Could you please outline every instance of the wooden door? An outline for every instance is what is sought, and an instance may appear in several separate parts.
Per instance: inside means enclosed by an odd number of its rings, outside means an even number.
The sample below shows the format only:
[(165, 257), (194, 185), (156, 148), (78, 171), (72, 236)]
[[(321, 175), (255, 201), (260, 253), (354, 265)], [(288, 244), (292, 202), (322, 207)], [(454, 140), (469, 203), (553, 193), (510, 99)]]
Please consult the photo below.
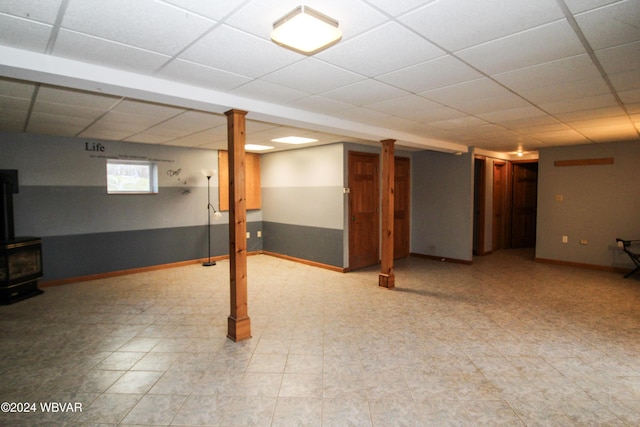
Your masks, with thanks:
[(485, 180), (485, 171), (486, 163), (485, 158), (475, 158), (474, 163), (474, 210), (473, 227), (474, 231), (473, 242), (473, 253), (476, 255), (485, 255), (485, 199), (486, 195)]
[(493, 232), (492, 251), (507, 248), (507, 235), (506, 231), (507, 217), (507, 198), (506, 163), (499, 162), (495, 162), (493, 169), (493, 217), (492, 226)]
[(410, 252), (410, 159), (402, 157), (395, 157), (394, 196), (394, 259), (408, 257)]
[(514, 163), (512, 175), (512, 211), (511, 248), (522, 248), (535, 247), (536, 237), (537, 193), (538, 162), (534, 163)]
[(379, 156), (375, 154), (354, 152), (349, 152), (348, 162), (349, 184), (350, 191), (349, 198), (349, 268), (353, 270), (379, 263)]

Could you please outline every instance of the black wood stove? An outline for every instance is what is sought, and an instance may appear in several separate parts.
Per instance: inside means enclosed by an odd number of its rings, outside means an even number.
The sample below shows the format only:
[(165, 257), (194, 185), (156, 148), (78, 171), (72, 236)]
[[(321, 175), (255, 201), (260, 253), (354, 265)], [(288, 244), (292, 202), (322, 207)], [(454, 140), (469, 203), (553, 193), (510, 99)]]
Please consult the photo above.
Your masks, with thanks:
[(18, 170), (0, 170), (0, 300), (0, 304), (9, 304), (43, 293), (38, 289), (37, 281), (42, 275), (42, 262), (41, 239), (36, 237), (15, 237), (13, 211), (13, 194), (18, 192)]

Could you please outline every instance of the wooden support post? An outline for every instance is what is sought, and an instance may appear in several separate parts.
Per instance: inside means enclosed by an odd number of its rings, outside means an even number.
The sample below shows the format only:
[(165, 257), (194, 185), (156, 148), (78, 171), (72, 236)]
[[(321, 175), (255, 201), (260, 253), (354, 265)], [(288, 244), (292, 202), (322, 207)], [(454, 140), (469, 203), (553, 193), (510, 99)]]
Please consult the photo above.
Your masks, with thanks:
[(230, 110), (225, 113), (227, 117), (229, 178), (229, 240), (230, 248), (229, 252), (230, 260), (230, 314), (228, 318), (228, 337), (234, 341), (239, 341), (251, 338), (250, 318), (248, 317), (247, 290), (247, 257), (246, 224), (245, 146), (245, 121), (246, 111)]
[(391, 289), (395, 287), (394, 264), (394, 185), (395, 167), (394, 146), (395, 140), (389, 139), (381, 141), (382, 147), (382, 212), (381, 271), (379, 275), (379, 286)]

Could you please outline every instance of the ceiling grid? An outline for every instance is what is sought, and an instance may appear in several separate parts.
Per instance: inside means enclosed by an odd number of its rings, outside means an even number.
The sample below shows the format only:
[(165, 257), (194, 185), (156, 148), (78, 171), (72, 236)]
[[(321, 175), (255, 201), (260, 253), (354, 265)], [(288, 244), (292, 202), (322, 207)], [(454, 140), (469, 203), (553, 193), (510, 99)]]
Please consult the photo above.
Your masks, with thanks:
[(274, 151), (292, 148), (266, 139), (296, 134), (314, 137), (322, 144), (346, 141), (375, 144), (384, 139), (396, 139), (399, 147), (411, 150), (469, 151), (470, 147), (510, 154), (558, 145), (640, 140), (640, 0), (484, 0), (307, 0), (305, 4), (339, 21), (343, 36), (341, 42), (311, 57), (279, 47), (268, 38), (273, 22), (300, 4), (293, 0), (137, 0), (2, 0), (0, 10), (0, 130), (217, 149), (226, 147), (222, 112), (232, 108), (248, 109), (247, 143), (275, 146)]

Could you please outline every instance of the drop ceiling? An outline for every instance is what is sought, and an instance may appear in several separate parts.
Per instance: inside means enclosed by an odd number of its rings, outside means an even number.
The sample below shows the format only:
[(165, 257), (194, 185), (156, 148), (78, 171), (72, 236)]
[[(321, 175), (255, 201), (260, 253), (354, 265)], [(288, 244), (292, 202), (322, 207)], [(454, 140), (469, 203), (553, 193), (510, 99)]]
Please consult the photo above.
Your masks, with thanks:
[(297, 0), (1, 0), (0, 13), (0, 131), (20, 132), (215, 149), (226, 148), (226, 110), (247, 110), (247, 143), (275, 146), (275, 150), (293, 148), (269, 140), (290, 135), (313, 137), (321, 144), (347, 141), (370, 143), (394, 138), (400, 148), (466, 152), (471, 147), (497, 153), (534, 152), (543, 147), (619, 141), (640, 141), (640, 0), (309, 0), (304, 3), (339, 21), (344, 36), (339, 43), (310, 57), (277, 46), (269, 37), (273, 22), (300, 4)]

